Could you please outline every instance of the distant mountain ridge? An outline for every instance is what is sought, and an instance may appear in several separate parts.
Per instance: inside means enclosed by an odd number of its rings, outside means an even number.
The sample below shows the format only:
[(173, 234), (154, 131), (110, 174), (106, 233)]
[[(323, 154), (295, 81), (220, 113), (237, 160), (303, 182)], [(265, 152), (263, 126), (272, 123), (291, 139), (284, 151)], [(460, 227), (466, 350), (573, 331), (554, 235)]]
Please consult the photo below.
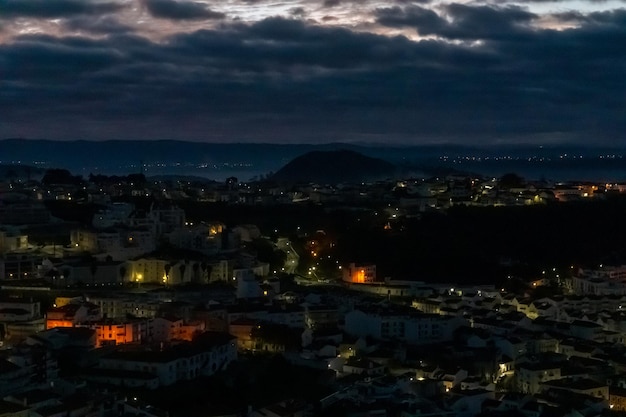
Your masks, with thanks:
[[(126, 175), (143, 171), (147, 177), (158, 175), (195, 176), (221, 181), (233, 175), (244, 181), (276, 171), (298, 156), (314, 151), (331, 151), (348, 150), (395, 164), (406, 175), (440, 175), (440, 168), (498, 176), (508, 172), (516, 172), (527, 178), (578, 179), (626, 179), (626, 148), (620, 147), (510, 145), (483, 147), (454, 144), (398, 145), (351, 143), (305, 144), (242, 143), (209, 143), (163, 140), (58, 141), (41, 139), (0, 139), (0, 164), (17, 165), (29, 165), (40, 169), (65, 168), (75, 175), (86, 177), (91, 173), (109, 175)], [(599, 159), (601, 154), (624, 156), (614, 159)], [(563, 160), (560, 155), (568, 155)], [(578, 159), (571, 159), (576, 154)]]
[(229, 143), (207, 143), (170, 140), (159, 140), (57, 141), (41, 139), (0, 139), (0, 163), (17, 163), (35, 165), (42, 168), (66, 168), (74, 174), (86, 176), (90, 174), (121, 175), (141, 172), (142, 164), (145, 176), (166, 175), (189, 175), (215, 179), (222, 179), (233, 176), (246, 180), (252, 177), (259, 177), (276, 171), (293, 159), (300, 155), (313, 151), (351, 150), (368, 156), (381, 158), (394, 163), (398, 162), (411, 163), (417, 162), (406, 158), (411, 155), (421, 160), (425, 157), (434, 160), (442, 152), (442, 148), (434, 147), (412, 147), (340, 143), (316, 144)]
[(393, 164), (378, 158), (373, 158), (351, 150), (337, 150), (335, 151), (312, 151), (295, 158), (273, 175), (271, 179), (278, 181), (297, 182), (311, 182), (335, 184), (345, 182), (358, 182), (382, 179), (390, 177), (396, 172), (396, 168)]

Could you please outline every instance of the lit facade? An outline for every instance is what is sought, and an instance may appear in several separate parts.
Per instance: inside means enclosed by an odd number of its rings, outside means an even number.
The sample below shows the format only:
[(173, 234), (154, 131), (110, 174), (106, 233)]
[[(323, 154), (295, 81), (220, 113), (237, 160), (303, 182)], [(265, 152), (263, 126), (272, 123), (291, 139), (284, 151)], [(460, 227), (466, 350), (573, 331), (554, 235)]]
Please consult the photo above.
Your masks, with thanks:
[(149, 321), (145, 320), (135, 320), (137, 321), (120, 322), (122, 321), (112, 322), (107, 322), (97, 323), (94, 327), (96, 334), (96, 339), (97, 346), (126, 344), (133, 343), (139, 343), (150, 338), (151, 327)]
[(354, 283), (371, 283), (376, 282), (376, 265), (364, 265), (358, 266), (352, 262), (347, 268), (344, 268), (343, 279), (344, 281)]

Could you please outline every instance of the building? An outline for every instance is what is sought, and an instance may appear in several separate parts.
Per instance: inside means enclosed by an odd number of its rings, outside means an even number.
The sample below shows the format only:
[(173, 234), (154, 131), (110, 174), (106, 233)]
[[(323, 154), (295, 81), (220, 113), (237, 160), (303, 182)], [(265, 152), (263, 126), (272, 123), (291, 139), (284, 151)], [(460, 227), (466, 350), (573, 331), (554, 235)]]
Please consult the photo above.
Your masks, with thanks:
[(397, 340), (412, 344), (425, 344), (451, 340), (453, 331), (464, 324), (464, 320), (459, 318), (422, 313), (413, 309), (406, 311), (387, 309), (369, 309), (364, 308), (353, 310), (345, 315), (345, 331), (350, 334), (361, 337), (369, 336), (379, 340)]
[(360, 265), (358, 266), (354, 263), (350, 263), (347, 267), (343, 269), (343, 280), (347, 282), (356, 283), (372, 283), (376, 282), (376, 265)]
[[(128, 372), (142, 372), (149, 381), (149, 375), (158, 378), (158, 386), (168, 386), (180, 381), (191, 380), (201, 376), (209, 376), (225, 368), (233, 361), (237, 359), (237, 351), (236, 338), (228, 333), (208, 332), (202, 334), (192, 342), (184, 342), (159, 350), (143, 348), (124, 350), (118, 350), (102, 356), (98, 369), (108, 371), (114, 370)], [(119, 379), (119, 384), (123, 383), (123, 379)]]
[(92, 324), (90, 327), (94, 328), (96, 332), (96, 345), (99, 347), (107, 345), (115, 345), (135, 343), (151, 340), (153, 327), (151, 321), (144, 319), (129, 319), (123, 320), (107, 320)]
[(518, 390), (523, 393), (534, 394), (538, 394), (542, 389), (541, 384), (549, 381), (561, 379), (561, 367), (559, 364), (549, 363), (526, 363), (518, 366), (515, 374)]
[(97, 305), (87, 302), (82, 302), (80, 303), (71, 303), (58, 307), (54, 307), (49, 310), (46, 315), (46, 329), (52, 329), (58, 327), (74, 327), (80, 324), (99, 321), (101, 318), (101, 313), (99, 308)]
[(607, 384), (587, 378), (582, 378), (578, 379), (572, 378), (564, 378), (560, 379), (557, 379), (546, 381), (541, 384), (543, 390), (557, 389), (563, 391), (600, 398), (605, 400), (609, 400), (609, 388)]

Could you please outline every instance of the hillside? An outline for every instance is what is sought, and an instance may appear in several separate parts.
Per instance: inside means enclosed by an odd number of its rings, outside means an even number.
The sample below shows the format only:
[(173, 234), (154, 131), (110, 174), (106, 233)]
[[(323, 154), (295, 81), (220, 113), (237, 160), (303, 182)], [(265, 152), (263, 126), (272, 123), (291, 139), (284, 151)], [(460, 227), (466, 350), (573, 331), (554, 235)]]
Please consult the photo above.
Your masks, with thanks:
[(360, 182), (387, 178), (393, 175), (396, 169), (394, 165), (381, 159), (369, 157), (353, 151), (343, 150), (335, 151), (313, 151), (295, 158), (273, 175), (272, 179), (277, 181), (298, 182), (311, 182), (335, 184), (345, 182)]

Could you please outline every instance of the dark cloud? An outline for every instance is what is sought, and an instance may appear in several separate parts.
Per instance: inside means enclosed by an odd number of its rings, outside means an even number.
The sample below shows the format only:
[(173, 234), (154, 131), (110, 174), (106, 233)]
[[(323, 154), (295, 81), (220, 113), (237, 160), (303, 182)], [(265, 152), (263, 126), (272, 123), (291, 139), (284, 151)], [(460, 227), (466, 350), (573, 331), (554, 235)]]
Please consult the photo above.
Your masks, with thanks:
[(207, 7), (204, 3), (182, 0), (144, 0), (147, 9), (152, 16), (159, 18), (178, 20), (211, 19), (221, 19), (226, 16), (222, 13), (216, 12), (209, 9)]
[[(565, 2), (569, 0), (506, 0), (504, 1), (519, 3), (517, 4), (521, 4), (528, 3), (526, 4), (541, 3), (552, 3)], [(599, 4), (606, 3), (610, 0), (587, 0), (588, 3), (595, 4)], [(626, 2), (626, 0), (618, 0), (622, 2)]]
[(59, 18), (78, 15), (94, 15), (115, 12), (125, 7), (122, 3), (112, 2), (99, 2), (83, 0), (0, 0), (0, 18), (15, 17), (54, 18)]
[[(327, 8), (335, 7), (341, 5), (357, 5), (365, 9), (371, 7), (368, 1), (360, 0), (323, 0), (322, 3), (323, 7), (329, 7)], [(391, 0), (390, 3), (407, 4), (426, 4), (431, 3), (431, 0)]]
[(380, 24), (391, 27), (413, 27), (422, 35), (436, 34), (446, 29), (448, 25), (447, 21), (433, 10), (418, 6), (411, 6), (403, 7), (395, 6), (397, 7), (378, 9), (376, 12), (377, 20)]
[(325, 7), (333, 7), (337, 6), (341, 4), (341, 0), (324, 0), (323, 5)]
[(66, 29), (70, 31), (82, 31), (91, 33), (108, 35), (125, 33), (135, 31), (132, 27), (122, 24), (116, 19), (110, 16), (104, 16), (96, 18), (92, 17), (85, 17), (81, 16), (65, 20), (63, 24)]
[(301, 18), (302, 18), (306, 17), (307, 13), (304, 7), (295, 7), (289, 10), (289, 14), (294, 17)]
[(454, 3), (447, 5), (446, 10), (452, 20), (450, 26), (446, 32), (450, 37), (473, 39), (477, 39), (506, 37), (514, 35), (518, 35), (529, 30), (529, 25), (539, 17), (523, 9), (514, 6), (497, 8), (488, 6), (471, 6), (463, 4)]
[(433, 10), (418, 6), (397, 7), (378, 9), (375, 13), (380, 24), (391, 27), (414, 27), (420, 35), (436, 35), (452, 39), (489, 39), (516, 36), (529, 31), (531, 23), (539, 17), (516, 6), (503, 7), (479, 6), (452, 3), (444, 7), (445, 13), (444, 17)]
[(0, 115), (0, 136), (16, 135), (67, 138), (172, 138), (198, 140), (315, 141), (348, 140), (403, 141), (439, 140), (480, 142), (534, 140), (553, 136), (565, 140), (609, 140), (623, 135), (626, 124), (622, 111), (626, 108), (626, 56), (623, 51), (626, 40), (625, 10), (593, 15), (581, 27), (560, 31), (524, 28), (530, 17), (514, 9), (451, 10), (457, 20), (455, 28), (433, 26), (432, 33), (464, 33), (479, 22), (489, 22), (499, 12), (503, 20), (482, 43), (450, 42), (442, 40), (412, 41), (404, 37), (386, 37), (339, 28), (322, 27), (276, 17), (253, 24), (222, 24), (218, 29), (182, 34), (157, 42), (129, 34), (93, 39), (74, 37), (26, 36), (0, 46)]

